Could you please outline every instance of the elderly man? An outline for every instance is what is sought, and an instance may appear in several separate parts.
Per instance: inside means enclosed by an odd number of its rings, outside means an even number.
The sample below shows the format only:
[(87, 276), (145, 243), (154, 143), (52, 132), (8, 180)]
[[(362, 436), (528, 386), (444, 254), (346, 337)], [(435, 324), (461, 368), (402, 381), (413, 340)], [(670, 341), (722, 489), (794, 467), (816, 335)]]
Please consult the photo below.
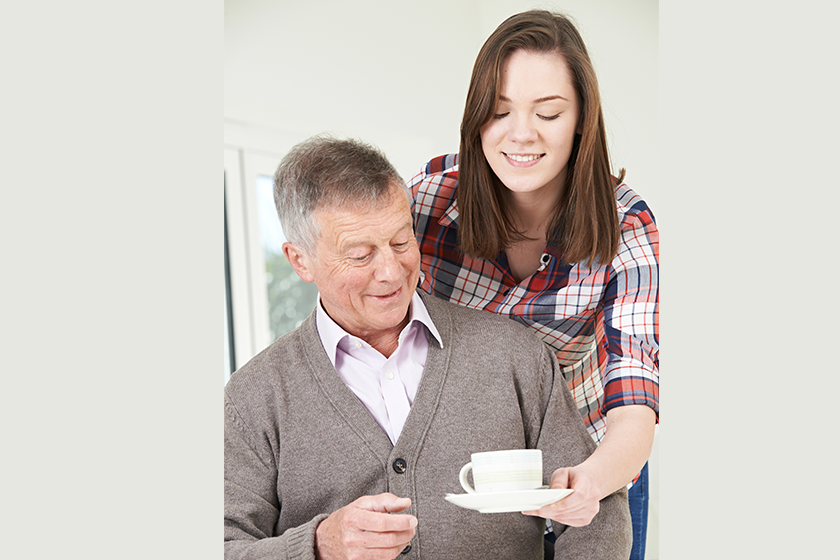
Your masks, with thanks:
[[(473, 452), (520, 448), (541, 448), (547, 473), (581, 463), (594, 449), (551, 351), (526, 328), (508, 319), (444, 302), (415, 291), (420, 271), (408, 192), (398, 174), (382, 154), (362, 143), (318, 137), (299, 144), (284, 158), (275, 175), (275, 199), (285, 234), (284, 253), (299, 276), (319, 288), (319, 303), (301, 327), (277, 340), (233, 375), (225, 390), (225, 558), (378, 559), (543, 558), (544, 518), (517, 512), (488, 514), (460, 508), (443, 499), (447, 493), (462, 493), (458, 473)], [(579, 528), (555, 524), (558, 558), (627, 559), (630, 548), (630, 521), (625, 490), (603, 499), (592, 523)]]

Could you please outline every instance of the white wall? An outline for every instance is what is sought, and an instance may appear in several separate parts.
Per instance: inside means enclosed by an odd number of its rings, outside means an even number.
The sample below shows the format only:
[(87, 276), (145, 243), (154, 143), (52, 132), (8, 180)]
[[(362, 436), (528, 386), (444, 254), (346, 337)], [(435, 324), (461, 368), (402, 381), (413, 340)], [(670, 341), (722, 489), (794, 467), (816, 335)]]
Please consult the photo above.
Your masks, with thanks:
[[(573, 0), (562, 2), (428, 0), (423, 2), (368, 0), (364, 2), (331, 1), (285, 2), (251, 0), (225, 1), (225, 99), (226, 143), (243, 143), (241, 125), (247, 125), (250, 136), (263, 138), (258, 148), (282, 153), (293, 143), (320, 132), (361, 138), (382, 148), (407, 180), (432, 156), (457, 151), (460, 121), (473, 61), (483, 41), (507, 16), (532, 7), (559, 9), (573, 16), (587, 44), (598, 73), (614, 165), (627, 167), (627, 182), (645, 197), (656, 213), (659, 191), (656, 155), (657, 112), (658, 6), (656, 0)], [(271, 129), (256, 133), (252, 127)]]

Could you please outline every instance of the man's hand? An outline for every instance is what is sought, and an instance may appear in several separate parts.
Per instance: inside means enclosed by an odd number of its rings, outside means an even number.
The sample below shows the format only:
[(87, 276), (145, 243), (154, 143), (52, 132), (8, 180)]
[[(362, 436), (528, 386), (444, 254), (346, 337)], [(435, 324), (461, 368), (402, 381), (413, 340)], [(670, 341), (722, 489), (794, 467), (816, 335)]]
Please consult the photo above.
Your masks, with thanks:
[(550, 488), (570, 488), (575, 489), (573, 493), (560, 501), (544, 506), (538, 510), (525, 511), (524, 514), (546, 518), (569, 526), (578, 527), (588, 525), (599, 511), (601, 495), (600, 491), (589, 474), (579, 467), (563, 468), (557, 469), (552, 475)]
[(355, 559), (392, 560), (398, 556), (414, 536), (417, 519), (411, 515), (393, 515), (389, 513), (403, 511), (411, 505), (410, 498), (399, 498), (389, 492), (373, 496), (364, 496), (334, 512), (319, 524), (316, 530), (316, 559), (321, 560), (351, 560)]

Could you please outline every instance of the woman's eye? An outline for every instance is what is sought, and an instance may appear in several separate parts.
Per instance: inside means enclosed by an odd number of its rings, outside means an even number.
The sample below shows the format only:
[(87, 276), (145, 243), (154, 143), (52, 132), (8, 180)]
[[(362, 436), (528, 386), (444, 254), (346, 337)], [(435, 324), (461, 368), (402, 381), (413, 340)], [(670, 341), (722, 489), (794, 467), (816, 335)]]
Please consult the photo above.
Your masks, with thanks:
[(507, 112), (503, 113), (498, 113), (493, 115), (493, 119), (500, 119), (506, 117), (509, 113), (510, 112)]
[(551, 121), (557, 119), (560, 115), (560, 113), (550, 116), (536, 115), (541, 119), (547, 121)]

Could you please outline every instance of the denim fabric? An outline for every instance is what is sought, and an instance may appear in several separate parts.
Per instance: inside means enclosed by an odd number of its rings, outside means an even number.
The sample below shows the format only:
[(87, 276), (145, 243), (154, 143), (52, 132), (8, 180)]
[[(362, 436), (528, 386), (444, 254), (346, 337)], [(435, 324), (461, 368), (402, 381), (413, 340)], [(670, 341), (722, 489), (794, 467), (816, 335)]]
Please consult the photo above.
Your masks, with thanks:
[(628, 493), (629, 505), (632, 521), (633, 541), (631, 552), (630, 560), (643, 560), (645, 555), (645, 551), (648, 517), (649, 492), (648, 473), (648, 464), (646, 463), (640, 474), (639, 478), (631, 488)]

